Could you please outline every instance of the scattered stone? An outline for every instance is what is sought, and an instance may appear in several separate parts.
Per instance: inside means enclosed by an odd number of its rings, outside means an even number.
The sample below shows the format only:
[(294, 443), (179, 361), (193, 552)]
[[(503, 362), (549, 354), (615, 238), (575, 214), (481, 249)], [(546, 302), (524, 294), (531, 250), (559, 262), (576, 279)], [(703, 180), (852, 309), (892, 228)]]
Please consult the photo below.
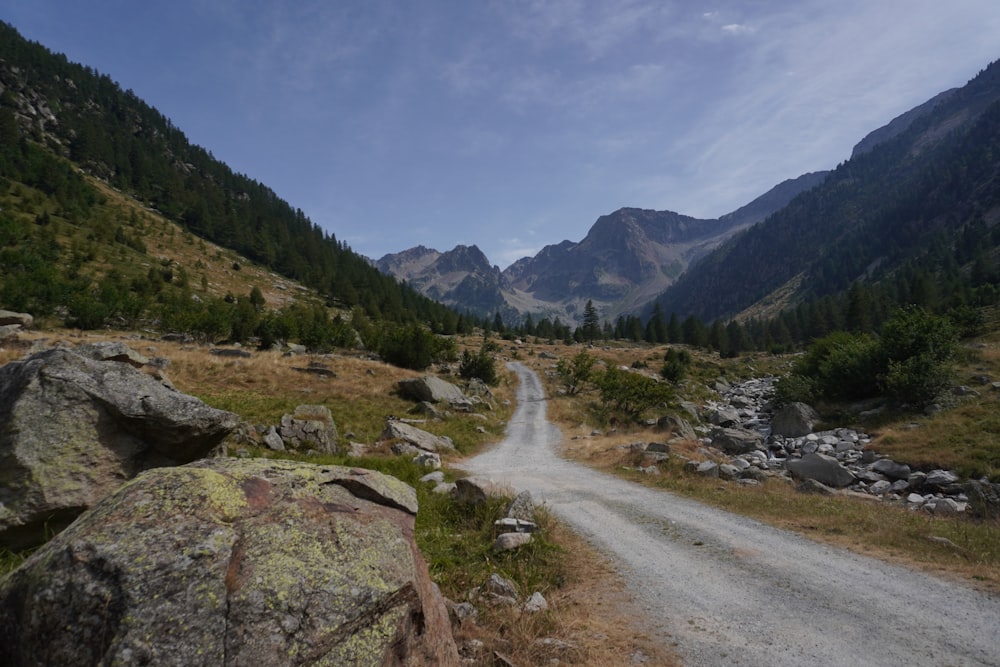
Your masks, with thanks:
[(540, 592), (536, 591), (528, 598), (523, 607), (523, 611), (527, 613), (536, 613), (548, 610), (548, 604), (546, 599)]
[(719, 465), (713, 461), (704, 461), (696, 464), (695, 471), (699, 475), (707, 477), (719, 477)]
[(505, 512), (506, 517), (527, 521), (533, 521), (535, 508), (532, 497), (529, 491), (522, 491), (516, 495), (507, 508)]
[(263, 444), (268, 448), (275, 451), (285, 451), (284, 441), (278, 433), (276, 427), (270, 425), (262, 438)]
[(461, 478), (455, 481), (455, 499), (460, 502), (474, 505), (482, 503), (492, 497), (502, 497), (506, 495), (503, 491), (493, 480), (473, 477)]
[(510, 580), (505, 578), (498, 574), (494, 573), (489, 576), (485, 586), (485, 590), (488, 595), (498, 596), (512, 599), (516, 602), (518, 595), (518, 590), (516, 584)]
[(508, 551), (516, 549), (531, 542), (533, 536), (529, 533), (503, 533), (497, 536), (493, 546), (493, 550), (499, 552)]
[(445, 478), (444, 472), (439, 470), (434, 470), (436, 471), (427, 474), (421, 477), (419, 481), (426, 483), (434, 483), (436, 484), (444, 482)]
[(386, 426), (379, 438), (380, 443), (395, 440), (407, 443), (418, 449), (433, 452), (455, 450), (454, 445), (450, 438), (435, 435), (398, 420), (392, 419), (387, 421)]
[(907, 465), (897, 463), (889, 459), (880, 459), (871, 464), (871, 470), (884, 475), (894, 480), (899, 480), (908, 479), (911, 473), (911, 468)]

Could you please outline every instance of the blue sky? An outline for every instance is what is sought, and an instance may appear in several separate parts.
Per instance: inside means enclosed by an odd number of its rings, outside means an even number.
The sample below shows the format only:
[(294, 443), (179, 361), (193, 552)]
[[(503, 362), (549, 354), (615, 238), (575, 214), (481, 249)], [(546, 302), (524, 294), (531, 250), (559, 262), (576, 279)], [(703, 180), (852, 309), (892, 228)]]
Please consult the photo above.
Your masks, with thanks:
[(0, 16), (28, 37), (108, 75), (168, 116), (188, 137), (237, 170), (265, 184), (357, 251), (374, 258), (420, 244), (443, 250), (476, 243), (500, 267), (562, 239), (581, 240), (598, 216), (627, 205), (711, 218), (732, 211), (786, 178), (838, 165), (865, 134), (944, 89), (962, 85), (1000, 54), (1000, 4), (995, 0), (749, 0), (622, 0), (614, 3), (579, 0), (170, 0), (4, 0)]

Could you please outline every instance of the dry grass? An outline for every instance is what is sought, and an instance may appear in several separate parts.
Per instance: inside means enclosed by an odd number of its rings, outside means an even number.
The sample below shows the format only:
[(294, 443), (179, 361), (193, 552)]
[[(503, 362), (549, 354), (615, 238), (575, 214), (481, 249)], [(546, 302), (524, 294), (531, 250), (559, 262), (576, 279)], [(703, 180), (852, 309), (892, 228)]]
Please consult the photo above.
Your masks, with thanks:
[(456, 638), (460, 644), (472, 638), (481, 641), (484, 647), (477, 663), (482, 665), (503, 664), (495, 658), (501, 656), (518, 666), (565, 664), (598, 667), (643, 664), (671, 667), (682, 664), (672, 647), (656, 636), (653, 629), (643, 625), (643, 611), (636, 608), (629, 594), (625, 591), (613, 565), (584, 540), (558, 523), (550, 525), (549, 539), (560, 546), (562, 554), (562, 568), (567, 578), (557, 586), (543, 592), (549, 605), (546, 612), (528, 614), (515, 607), (493, 608), (481, 616), (477, 624), (468, 624), (456, 630)]

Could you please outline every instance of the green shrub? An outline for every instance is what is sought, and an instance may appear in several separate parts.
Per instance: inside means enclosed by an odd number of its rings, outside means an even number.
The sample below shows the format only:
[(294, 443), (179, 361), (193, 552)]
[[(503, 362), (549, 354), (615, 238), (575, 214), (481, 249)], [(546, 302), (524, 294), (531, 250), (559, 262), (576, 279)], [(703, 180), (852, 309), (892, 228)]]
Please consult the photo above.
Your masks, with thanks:
[(569, 361), (561, 359), (557, 362), (556, 371), (565, 386), (567, 395), (573, 395), (579, 392), (584, 384), (591, 380), (596, 359), (585, 350), (581, 350)]
[(463, 352), (459, 368), (459, 376), (465, 379), (470, 379), (477, 378), (482, 381), (491, 386), (497, 386), (498, 380), (494, 358), (483, 349), (478, 353), (474, 355), (467, 350)]
[(611, 368), (595, 376), (594, 380), (599, 390), (603, 411), (606, 416), (620, 416), (630, 420), (637, 420), (648, 409), (656, 405), (671, 401), (674, 395), (671, 387), (644, 375), (615, 368)]
[(679, 350), (674, 348), (670, 348), (666, 351), (664, 364), (660, 372), (662, 377), (676, 384), (682, 381), (686, 376), (688, 368), (691, 364), (692, 360), (690, 353), (686, 350)]

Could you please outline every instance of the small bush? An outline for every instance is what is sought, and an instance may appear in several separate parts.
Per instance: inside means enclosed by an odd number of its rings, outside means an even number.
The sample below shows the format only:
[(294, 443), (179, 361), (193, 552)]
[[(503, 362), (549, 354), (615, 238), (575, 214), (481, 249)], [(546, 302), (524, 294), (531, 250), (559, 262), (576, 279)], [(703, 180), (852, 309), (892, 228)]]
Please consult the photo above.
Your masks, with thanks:
[(474, 355), (467, 350), (463, 352), (459, 368), (459, 376), (465, 379), (470, 379), (477, 378), (482, 381), (491, 386), (496, 386), (498, 382), (495, 361), (492, 356), (483, 349), (478, 353)]

